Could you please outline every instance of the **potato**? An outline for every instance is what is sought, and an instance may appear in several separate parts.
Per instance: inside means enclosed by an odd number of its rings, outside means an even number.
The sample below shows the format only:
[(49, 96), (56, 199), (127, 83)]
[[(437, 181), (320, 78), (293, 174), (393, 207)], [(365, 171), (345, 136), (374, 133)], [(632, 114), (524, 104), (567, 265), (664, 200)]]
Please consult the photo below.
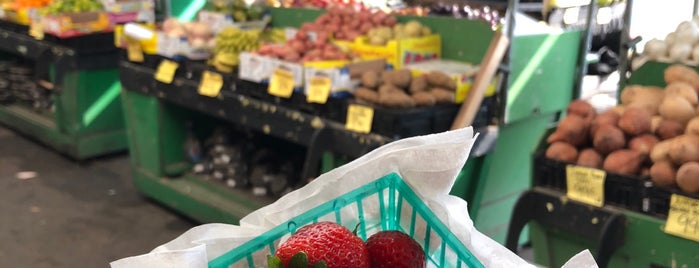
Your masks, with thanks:
[(699, 135), (699, 116), (696, 116), (689, 121), (686, 127), (685, 134)]
[(406, 89), (410, 86), (412, 75), (410, 71), (405, 69), (403, 70), (395, 71), (395, 72), (391, 78), (393, 80), (390, 83), (402, 89)]
[(697, 92), (691, 85), (685, 82), (674, 82), (666, 86), (666, 94), (675, 94), (681, 96), (691, 104), (696, 106), (698, 102), (698, 97)]
[(637, 101), (627, 105), (628, 108), (638, 108), (645, 111), (650, 115), (653, 116), (658, 115), (659, 111), (660, 102), (657, 100), (653, 101)]
[(685, 82), (691, 85), (695, 90), (699, 90), (699, 74), (697, 74), (695, 70), (689, 67), (682, 65), (678, 64), (674, 64), (665, 69), (664, 74), (664, 79), (667, 84), (671, 84), (675, 82)]
[[(670, 139), (679, 136), (685, 132), (683, 125), (676, 121), (664, 119), (659, 124), (655, 132), (656, 135), (662, 140)], [(699, 133), (696, 134), (699, 135)]]
[(609, 110), (600, 114), (593, 119), (591, 123), (590, 130), (590, 134), (593, 138), (595, 136), (595, 132), (603, 125), (609, 125), (616, 126), (620, 117), (620, 115), (613, 110)]
[(392, 82), (394, 80), (393, 77), (395, 75), (395, 71), (383, 71), (381, 74), (381, 80), (384, 84)]
[(402, 92), (404, 91), (399, 88), (398, 88), (393, 85), (384, 83), (378, 88), (378, 92), (381, 93), (389, 93), (398, 92)]
[(414, 94), (415, 93), (419, 92), (426, 91), (428, 87), (426, 78), (422, 75), (415, 77), (413, 77), (411, 83), (409, 87), (409, 92)]
[(358, 88), (354, 91), (353, 95), (354, 93), (355, 98), (371, 103), (375, 103), (375, 104), (379, 102), (379, 93), (374, 90), (366, 88)]
[(652, 102), (656, 102), (663, 97), (665, 93), (663, 89), (658, 87), (647, 86), (629, 85), (624, 88), (621, 93), (620, 97), (622, 105), (627, 105), (636, 102), (641, 102), (645, 103)]
[(620, 174), (627, 175), (636, 175), (639, 173), (643, 159), (642, 155), (636, 151), (630, 150), (618, 150), (608, 155), (603, 164), (603, 168), (608, 171)]
[(652, 162), (654, 162), (669, 161), (669, 157), (668, 154), (670, 146), (672, 139), (667, 139), (669, 140), (664, 140), (659, 142), (655, 145), (651, 151), (650, 157)]
[(651, 127), (651, 117), (648, 113), (641, 109), (630, 107), (624, 111), (624, 112), (621, 116), (618, 123), (618, 127), (626, 133), (626, 134), (634, 136), (646, 133), (650, 133)]
[(579, 165), (594, 168), (602, 168), (603, 158), (598, 152), (591, 148), (587, 148), (580, 151), (576, 164)]
[(676, 182), (678, 187), (684, 192), (692, 194), (699, 193), (699, 162), (687, 162), (679, 167), (676, 177)]
[(651, 133), (656, 133), (656, 131), (658, 128), (660, 124), (664, 119), (660, 116), (658, 115), (654, 115), (656, 116), (652, 116), (651, 121)]
[(415, 106), (415, 102), (413, 100), (409, 95), (402, 91), (398, 90), (398, 91), (379, 92), (379, 103), (385, 106), (395, 108), (411, 108)]
[(593, 139), (593, 145), (597, 152), (603, 155), (606, 155), (614, 151), (624, 148), (626, 144), (626, 140), (623, 132), (618, 128), (612, 125), (602, 125), (597, 131)]
[(651, 166), (650, 173), (651, 180), (653, 181), (656, 186), (665, 187), (672, 187), (676, 185), (676, 175), (677, 171), (673, 163), (669, 161), (661, 161), (655, 163)]
[(655, 145), (659, 142), (658, 138), (651, 134), (644, 134), (634, 138), (629, 141), (629, 149), (640, 152), (646, 156), (649, 156), (651, 151)]
[(676, 94), (667, 94), (663, 99), (661, 103), (659, 108), (659, 112), (661, 116), (666, 119), (670, 119), (678, 122), (684, 125), (691, 119), (695, 116), (695, 109), (687, 100), (680, 96)]
[(438, 71), (431, 71), (431, 72), (427, 74), (426, 78), (429, 85), (433, 87), (440, 87), (449, 90), (454, 91), (456, 88), (456, 82), (449, 77), (449, 76), (442, 72)]
[(367, 71), (363, 73), (362, 74), (361, 79), (361, 83), (363, 87), (369, 88), (372, 89), (376, 89), (379, 85), (381, 83), (379, 79), (379, 75), (378, 72), (372, 71)]
[(567, 142), (575, 146), (580, 146), (586, 143), (588, 139), (588, 129), (583, 118), (579, 116), (574, 114), (570, 114), (561, 120), (558, 125), (555, 131), (547, 138), (547, 142), (550, 143), (561, 141)]
[(453, 91), (442, 88), (441, 88), (436, 87), (429, 90), (429, 93), (433, 95), (438, 103), (454, 103), (455, 99), (455, 94)]
[(411, 95), (414, 101), (417, 106), (432, 106), (436, 104), (436, 99), (433, 95), (428, 92), (424, 91), (419, 91), (421, 92), (416, 92)]
[(578, 153), (576, 148), (572, 145), (568, 143), (564, 142), (553, 142), (547, 149), (545, 153), (546, 158), (552, 159), (560, 161), (572, 163), (576, 161)]
[(699, 136), (693, 135), (682, 135), (675, 138), (673, 138), (668, 149), (668, 153), (669, 159), (673, 161), (676, 165), (681, 165), (687, 162), (695, 161), (699, 161)]
[(568, 105), (567, 110), (567, 114), (575, 114), (583, 117), (588, 124), (592, 122), (596, 115), (595, 109), (587, 101), (581, 100), (574, 100)]
[(644, 166), (642, 166), (639, 172), (639, 175), (645, 177), (649, 177), (650, 175), (650, 167)]
[(622, 105), (619, 105), (612, 108), (612, 110), (618, 114), (620, 116), (622, 115), (627, 107)]

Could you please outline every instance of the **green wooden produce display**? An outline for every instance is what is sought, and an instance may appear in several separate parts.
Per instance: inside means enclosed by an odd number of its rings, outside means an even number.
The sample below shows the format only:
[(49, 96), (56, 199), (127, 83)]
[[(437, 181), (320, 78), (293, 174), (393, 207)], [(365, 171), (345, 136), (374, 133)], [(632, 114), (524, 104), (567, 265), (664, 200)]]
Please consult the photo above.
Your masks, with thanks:
[(55, 112), (51, 114), (43, 114), (35, 112), (31, 108), (16, 104), (0, 105), (0, 123), (5, 125), (41, 142), (70, 157), (79, 160), (116, 152), (123, 151), (127, 148), (126, 136), (119, 94), (120, 87), (116, 65), (117, 51), (83, 55), (80, 50), (61, 46), (47, 41), (37, 40), (24, 33), (13, 31), (0, 27), (0, 50), (6, 58), (19, 57), (30, 60), (51, 70), (49, 80), (56, 86), (52, 97), (55, 104)]

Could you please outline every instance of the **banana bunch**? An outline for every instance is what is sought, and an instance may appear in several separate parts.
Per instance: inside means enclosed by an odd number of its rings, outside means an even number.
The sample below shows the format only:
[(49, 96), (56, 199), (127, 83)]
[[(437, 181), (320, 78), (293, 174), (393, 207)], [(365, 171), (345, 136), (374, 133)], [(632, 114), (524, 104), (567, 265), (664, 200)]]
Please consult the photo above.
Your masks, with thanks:
[(218, 70), (222, 72), (232, 72), (234, 66), (237, 66), (239, 62), (239, 53), (247, 51), (256, 51), (259, 47), (260, 31), (256, 30), (247, 31), (241, 30), (235, 27), (229, 27), (222, 30), (215, 38), (214, 57), (210, 60), (210, 64), (214, 66)]
[(271, 43), (284, 43), (286, 40), (286, 34), (284, 29), (278, 28), (266, 28), (261, 34), (261, 40)]
[(94, 0), (55, 0), (41, 11), (45, 14), (55, 15), (63, 13), (75, 13), (84, 12), (99, 11), (104, 10), (104, 7), (100, 1)]

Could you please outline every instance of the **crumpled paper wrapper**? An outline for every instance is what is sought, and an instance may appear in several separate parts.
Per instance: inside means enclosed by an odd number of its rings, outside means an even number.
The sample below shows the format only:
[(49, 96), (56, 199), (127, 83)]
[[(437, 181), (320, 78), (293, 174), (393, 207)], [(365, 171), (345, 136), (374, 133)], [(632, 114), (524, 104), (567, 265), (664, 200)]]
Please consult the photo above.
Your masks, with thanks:
[[(282, 197), (272, 204), (257, 210), (240, 220), (240, 225), (218, 224), (205, 224), (192, 228), (177, 238), (143, 255), (125, 258), (111, 263), (112, 268), (162, 267), (179, 268), (206, 268), (209, 261), (250, 240), (297, 215), (390, 173), (394, 172), (400, 175), (422, 199), (425, 203), (485, 267), (535, 267), (493, 240), (476, 230), (468, 214), (467, 202), (462, 199), (449, 194), (458, 174), (468, 158), (472, 146), (476, 138), (471, 127), (463, 129), (436, 134), (403, 139), (383, 146), (347, 164), (320, 176), (309, 184)], [(577, 259), (576, 264), (584, 263), (596, 266), (591, 256), (584, 255)]]

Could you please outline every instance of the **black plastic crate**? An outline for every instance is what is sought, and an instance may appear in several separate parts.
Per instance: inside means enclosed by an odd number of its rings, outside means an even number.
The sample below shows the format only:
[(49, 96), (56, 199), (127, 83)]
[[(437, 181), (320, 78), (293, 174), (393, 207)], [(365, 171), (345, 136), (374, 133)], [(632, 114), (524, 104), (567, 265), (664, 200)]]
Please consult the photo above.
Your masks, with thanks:
[(236, 83), (236, 92), (250, 97), (256, 99), (272, 103), (287, 108), (293, 109), (302, 112), (315, 115), (329, 119), (331, 118), (325, 116), (327, 110), (326, 106), (336, 104), (336, 100), (329, 98), (327, 104), (309, 103), (307, 102), (306, 95), (299, 89), (295, 89), (289, 98), (284, 98), (271, 95), (268, 92), (268, 83), (259, 83), (242, 80), (238, 80)]
[(117, 49), (115, 45), (113, 32), (102, 32), (67, 38), (62, 38), (49, 34), (45, 34), (43, 40), (50, 43), (69, 48), (74, 49), (78, 55), (85, 55), (101, 53), (115, 52)]
[(666, 219), (670, 206), (671, 194), (677, 194), (699, 200), (699, 194), (687, 194), (676, 188), (667, 188), (655, 186), (652, 181), (647, 181), (645, 184), (644, 194), (642, 206), (642, 212), (649, 215)]
[[(604, 189), (604, 194), (605, 204), (616, 206), (637, 212), (643, 212), (643, 204), (645, 188), (645, 182), (649, 181), (648, 177), (623, 175), (605, 171), (606, 175)], [(533, 186), (543, 187), (553, 189), (565, 193), (567, 188), (566, 176), (566, 167), (573, 164), (546, 158), (543, 152), (539, 152), (534, 155), (533, 168)]]
[(29, 26), (25, 25), (23, 25), (8, 21), (4, 20), (0, 20), (0, 28), (6, 30), (11, 31), (16, 33), (27, 34), (28, 34)]

